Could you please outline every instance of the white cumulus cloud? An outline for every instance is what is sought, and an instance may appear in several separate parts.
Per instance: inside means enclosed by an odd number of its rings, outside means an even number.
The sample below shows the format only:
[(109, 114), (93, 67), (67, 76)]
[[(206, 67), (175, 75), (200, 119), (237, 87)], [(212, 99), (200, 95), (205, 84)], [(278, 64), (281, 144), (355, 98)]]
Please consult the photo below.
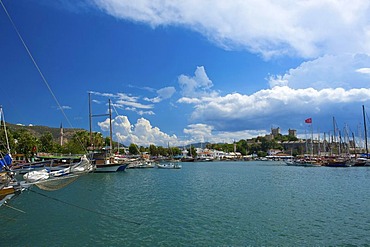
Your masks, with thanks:
[(333, 88), (341, 87), (346, 89), (353, 88), (367, 88), (370, 86), (369, 81), (369, 77), (370, 69), (366, 67), (370, 65), (370, 56), (365, 54), (340, 54), (336, 55), (326, 55), (310, 61), (305, 62), (296, 68), (290, 70), (283, 75), (274, 75), (269, 78), (269, 83), (271, 87), (284, 85), (295, 89), (312, 87), (316, 89)]
[(279, 126), (289, 127), (288, 122), (294, 127), (294, 121), (300, 121), (306, 117), (314, 114), (323, 118), (330, 119), (331, 115), (326, 114), (332, 114), (348, 116), (350, 112), (346, 112), (353, 106), (354, 110), (361, 111), (356, 106), (370, 100), (370, 88), (354, 89), (346, 90), (342, 88), (317, 90), (312, 88), (300, 89), (293, 89), (286, 86), (277, 86), (271, 89), (262, 90), (250, 95), (244, 95), (237, 93), (230, 94), (213, 98), (202, 98), (203, 101), (194, 105), (194, 110), (191, 117), (194, 122), (200, 122), (214, 127), (215, 130), (221, 131), (232, 130), (236, 131), (256, 129), (268, 129), (276, 121)]
[(348, 53), (370, 53), (370, 18), (370, 2), (366, 0), (350, 1), (317, 0), (305, 1), (286, 0), (282, 1), (264, 0), (238, 0), (234, 1), (222, 0), (183, 1), (179, 0), (143, 0), (139, 1), (123, 0), (95, 0), (95, 6), (107, 13), (117, 18), (145, 23), (154, 27), (172, 25), (185, 27), (200, 33), (220, 46), (230, 49), (237, 48), (243, 48), (252, 52), (261, 54), (265, 57), (284, 55), (297, 55), (303, 57), (317, 57), (325, 54)]
[[(170, 143), (178, 143), (177, 135), (169, 135), (163, 132), (157, 127), (153, 127), (147, 119), (143, 118), (139, 118), (135, 124), (131, 124), (126, 116), (117, 116), (112, 120), (113, 130), (113, 139), (122, 143), (126, 145), (133, 143), (144, 146), (148, 146), (152, 144), (159, 146), (166, 146)], [(109, 131), (109, 119), (106, 119), (105, 121), (97, 123), (103, 131)]]
[(213, 87), (213, 82), (209, 79), (203, 66), (200, 66), (196, 68), (196, 69), (193, 77), (185, 75), (180, 75), (178, 78), (179, 85), (181, 89), (181, 94), (185, 97), (199, 97), (203, 96), (210, 95), (216, 96), (218, 94), (210, 89)]
[(162, 101), (163, 100), (171, 98), (176, 91), (177, 90), (173, 87), (165, 87), (156, 91), (156, 92), (158, 96), (154, 98), (149, 98), (145, 97), (144, 100), (154, 103), (158, 103)]

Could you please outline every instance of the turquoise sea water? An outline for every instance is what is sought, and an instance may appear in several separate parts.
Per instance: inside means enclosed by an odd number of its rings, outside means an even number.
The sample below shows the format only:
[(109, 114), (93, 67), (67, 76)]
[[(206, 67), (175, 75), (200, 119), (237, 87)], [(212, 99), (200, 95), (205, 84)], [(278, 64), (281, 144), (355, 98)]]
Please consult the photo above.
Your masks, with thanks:
[(182, 163), (182, 169), (177, 170), (165, 169), (131, 169), (122, 173), (104, 174), (90, 174), (80, 178), (69, 186), (57, 191), (49, 192), (33, 188), (8, 203), (10, 206), (24, 211), (24, 213), (5, 207), (0, 208), (0, 246), (307, 246), (370, 245), (370, 168), (363, 167), (341, 168), (315, 167), (310, 168), (286, 166), (276, 162), (213, 162), (211, 163)]

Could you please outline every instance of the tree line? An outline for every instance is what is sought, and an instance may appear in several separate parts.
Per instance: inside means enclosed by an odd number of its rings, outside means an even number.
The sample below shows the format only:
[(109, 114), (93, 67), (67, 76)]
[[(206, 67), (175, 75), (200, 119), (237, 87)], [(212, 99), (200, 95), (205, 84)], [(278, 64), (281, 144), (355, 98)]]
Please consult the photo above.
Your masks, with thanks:
[[(52, 133), (47, 131), (38, 137), (27, 129), (7, 129), (7, 136), (12, 154), (22, 154), (27, 158), (34, 156), (37, 152), (71, 154), (83, 154), (92, 148), (98, 150), (110, 146), (110, 141), (109, 137), (104, 137), (100, 132), (93, 132), (91, 137), (92, 143), (90, 143), (90, 133), (85, 130), (77, 130), (72, 136), (61, 145), (59, 141), (54, 139)], [(261, 156), (266, 156), (269, 149), (278, 149), (283, 150), (283, 147), (277, 141), (293, 141), (298, 138), (287, 136), (279, 135), (272, 140), (269, 140), (265, 137), (258, 137), (253, 139), (252, 144), (243, 139), (233, 143), (208, 143), (205, 148), (223, 151), (227, 153), (236, 151), (243, 155), (254, 154)], [(182, 150), (178, 147), (167, 147), (157, 146), (152, 144), (146, 147), (131, 143), (128, 148), (129, 154), (136, 155), (146, 153), (152, 156), (175, 156), (182, 155)], [(0, 152), (4, 154), (7, 150), (5, 131), (0, 131)], [(196, 148), (192, 146), (186, 148), (189, 154), (196, 158)], [(116, 142), (113, 142), (113, 152), (118, 153), (120, 145)]]

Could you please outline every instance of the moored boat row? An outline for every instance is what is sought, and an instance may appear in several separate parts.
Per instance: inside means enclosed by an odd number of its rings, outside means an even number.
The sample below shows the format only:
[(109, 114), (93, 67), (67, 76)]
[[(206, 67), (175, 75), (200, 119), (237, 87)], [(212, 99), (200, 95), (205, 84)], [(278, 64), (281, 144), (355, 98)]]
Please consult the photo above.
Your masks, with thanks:
[(341, 157), (315, 157), (311, 158), (295, 159), (287, 160), (285, 161), (286, 165), (291, 166), (305, 166), (309, 167), (316, 166), (337, 167), (352, 167), (369, 166), (370, 168), (370, 159), (365, 158), (349, 159), (351, 158)]

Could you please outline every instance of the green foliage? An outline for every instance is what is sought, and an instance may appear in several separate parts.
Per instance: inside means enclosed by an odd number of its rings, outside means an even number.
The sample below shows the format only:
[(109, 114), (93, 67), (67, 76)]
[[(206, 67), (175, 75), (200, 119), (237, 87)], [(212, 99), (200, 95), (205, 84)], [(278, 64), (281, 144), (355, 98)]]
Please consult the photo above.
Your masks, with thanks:
[(144, 146), (140, 146), (139, 151), (140, 149), (140, 153), (144, 153), (148, 151), (147, 150)]
[(297, 137), (289, 135), (285, 135), (279, 134), (273, 138), (275, 139), (273, 140), (278, 141), (284, 142), (289, 141), (297, 141), (298, 139)]
[(39, 139), (39, 143), (40, 143), (38, 151), (43, 152), (50, 152), (50, 150), (54, 151), (54, 146), (53, 137), (51, 133), (52, 132), (45, 132)]
[(168, 156), (168, 154), (167, 149), (166, 149), (161, 146), (160, 147), (159, 145), (158, 150), (159, 155), (164, 156)]
[(197, 157), (196, 149), (195, 149), (192, 145), (190, 149), (187, 150), (190, 152), (190, 153), (192, 157)]
[(33, 156), (37, 151), (37, 147), (38, 141), (35, 136), (25, 129), (21, 129), (13, 133), (15, 146), (14, 149), (16, 153), (23, 154), (28, 158)]
[(137, 146), (136, 145), (136, 144), (131, 143), (129, 147), (129, 153), (133, 155), (135, 155), (139, 154), (139, 150)]
[(181, 148), (176, 147), (170, 147), (169, 150), (169, 154), (174, 156), (179, 155), (183, 154), (181, 153), (183, 152), (179, 149)]
[(149, 146), (149, 154), (152, 156), (158, 156), (159, 154), (159, 152), (156, 146), (152, 144)]
[(109, 147), (110, 145), (110, 138), (108, 137), (107, 136), (104, 140), (104, 145)]
[[(33, 156), (35, 152), (60, 153), (85, 153), (91, 145), (97, 150), (110, 145), (110, 137), (103, 137), (101, 133), (97, 132), (93, 132), (90, 139), (90, 133), (85, 130), (74, 130), (73, 134), (70, 132), (63, 145), (60, 145), (54, 135), (55, 130), (52, 132), (48, 131), (49, 128), (41, 128), (45, 131), (36, 135), (33, 129), (18, 126), (17, 128), (8, 128), (7, 131), (11, 152), (23, 154), (28, 158)], [(253, 144), (248, 144), (246, 140), (242, 139), (235, 143), (221, 143), (213, 144), (209, 143), (205, 146), (209, 149), (213, 149), (226, 152), (234, 152), (234, 144), (237, 151), (243, 155), (250, 154), (257, 154), (264, 157), (269, 149), (278, 149), (283, 150), (283, 146), (277, 142), (284, 141), (294, 141), (298, 138), (290, 136), (277, 135), (274, 140), (269, 140), (265, 137), (256, 137)], [(169, 147), (165, 148), (161, 146), (150, 145), (149, 147), (140, 146), (140, 148), (135, 144), (130, 144), (129, 148), (129, 152), (134, 155), (147, 152), (152, 156), (174, 156), (181, 155), (183, 151), (178, 147)], [(4, 131), (0, 131), (0, 152), (6, 153), (6, 140)], [(191, 156), (196, 157), (196, 149), (191, 146), (188, 150)], [(294, 151), (294, 155), (303, 153), (303, 150), (298, 149)], [(118, 146), (118, 143), (114, 142), (113, 147)]]
[(267, 152), (263, 151), (258, 151), (257, 153), (258, 157), (266, 157), (267, 156)]
[[(96, 149), (102, 149), (104, 147), (105, 141), (104, 137), (103, 137), (102, 133), (98, 132), (93, 132), (92, 135), (92, 143), (89, 145), (91, 145)], [(109, 137), (108, 139), (108, 147), (109, 145)]]
[[(7, 142), (5, 132), (3, 128), (1, 126), (0, 131), (0, 152), (4, 154), (8, 152), (10, 150), (7, 150)], [(7, 128), (7, 134), (8, 142), (10, 147), (9, 147), (11, 150), (14, 143), (14, 139), (12, 133)]]
[(75, 141), (70, 141), (68, 142), (62, 146), (62, 152), (60, 153), (69, 154), (79, 154), (86, 153), (86, 151), (85, 147), (82, 147), (80, 143)]

